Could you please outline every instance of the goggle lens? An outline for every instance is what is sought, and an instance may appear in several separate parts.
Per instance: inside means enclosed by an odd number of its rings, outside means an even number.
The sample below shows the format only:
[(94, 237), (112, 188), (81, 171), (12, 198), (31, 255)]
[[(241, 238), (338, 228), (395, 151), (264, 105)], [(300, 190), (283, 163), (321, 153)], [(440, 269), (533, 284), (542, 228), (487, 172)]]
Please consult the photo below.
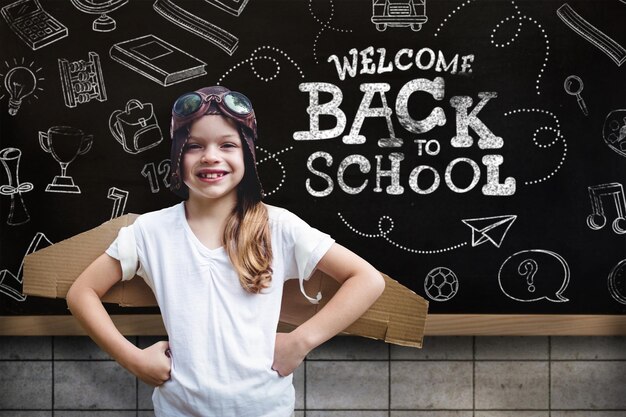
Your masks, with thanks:
[(224, 96), (223, 100), (228, 109), (240, 115), (245, 115), (249, 114), (253, 111), (251, 103), (249, 99), (244, 95), (240, 93), (236, 92), (230, 92)]
[(174, 108), (174, 112), (178, 115), (184, 117), (189, 115), (197, 111), (201, 107), (203, 100), (201, 96), (196, 93), (187, 93), (175, 101)]

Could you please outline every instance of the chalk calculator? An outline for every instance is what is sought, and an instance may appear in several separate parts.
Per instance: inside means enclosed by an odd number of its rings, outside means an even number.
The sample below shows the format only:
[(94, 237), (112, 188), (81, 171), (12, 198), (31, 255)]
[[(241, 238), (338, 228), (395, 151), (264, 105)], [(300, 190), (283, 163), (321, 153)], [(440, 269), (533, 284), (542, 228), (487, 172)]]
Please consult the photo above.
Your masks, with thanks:
[(38, 0), (19, 0), (3, 7), (0, 12), (9, 25), (13, 32), (17, 34), (32, 50), (36, 50), (49, 44), (65, 37), (69, 34), (66, 27), (43, 9)]

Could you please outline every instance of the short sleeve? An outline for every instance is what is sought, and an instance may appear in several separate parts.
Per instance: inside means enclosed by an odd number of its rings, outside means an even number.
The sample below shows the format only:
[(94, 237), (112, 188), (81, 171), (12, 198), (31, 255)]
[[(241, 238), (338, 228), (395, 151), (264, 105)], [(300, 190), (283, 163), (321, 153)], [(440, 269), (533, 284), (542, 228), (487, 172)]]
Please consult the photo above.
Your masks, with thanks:
[[(331, 236), (318, 230), (310, 226), (303, 220), (289, 211), (285, 211), (280, 218), (283, 238), (283, 251), (285, 270), (285, 279), (294, 278), (298, 278), (301, 282), (301, 288), (303, 291), (302, 280), (308, 280), (315, 270), (318, 263), (330, 248), (335, 241)], [(312, 302), (312, 298), (305, 295)]]
[(131, 279), (136, 275), (145, 276), (145, 274), (142, 270), (139, 260), (139, 250), (137, 244), (135, 225), (132, 225), (123, 227), (119, 230), (117, 238), (112, 243), (105, 252), (110, 256), (120, 261), (122, 269), (122, 281), (126, 281)]

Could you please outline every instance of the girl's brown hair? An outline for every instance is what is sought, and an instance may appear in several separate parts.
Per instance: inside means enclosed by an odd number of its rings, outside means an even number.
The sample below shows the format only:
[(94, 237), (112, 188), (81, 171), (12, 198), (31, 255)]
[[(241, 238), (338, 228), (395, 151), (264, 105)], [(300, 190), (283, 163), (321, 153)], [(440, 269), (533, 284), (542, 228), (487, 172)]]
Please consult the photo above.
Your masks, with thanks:
[(256, 171), (251, 152), (245, 149), (243, 153), (245, 166), (244, 176), (237, 189), (237, 204), (227, 219), (223, 236), (226, 251), (238, 275), (241, 286), (250, 293), (259, 293), (262, 289), (270, 286), (273, 272), (271, 266), (273, 257), (271, 243), (271, 239), (267, 207), (255, 196), (256, 182)]

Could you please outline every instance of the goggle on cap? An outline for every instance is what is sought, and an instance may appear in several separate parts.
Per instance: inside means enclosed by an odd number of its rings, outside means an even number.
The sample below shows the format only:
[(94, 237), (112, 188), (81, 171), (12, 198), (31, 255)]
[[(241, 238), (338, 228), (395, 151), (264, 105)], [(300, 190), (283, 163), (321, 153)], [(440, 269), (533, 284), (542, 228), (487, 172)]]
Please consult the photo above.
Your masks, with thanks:
[(172, 142), (170, 159), (171, 165), (170, 190), (183, 199), (188, 199), (188, 188), (183, 181), (181, 169), (182, 155), (189, 136), (189, 129), (192, 123), (207, 114), (217, 114), (231, 119), (236, 123), (241, 138), (248, 145), (244, 147), (244, 152), (250, 156), (251, 163), (246, 165), (246, 174), (251, 164), (254, 172), (253, 188), (245, 191), (251, 194), (253, 201), (260, 201), (263, 195), (262, 187), (256, 167), (255, 142), (257, 138), (257, 128), (255, 114), (250, 101), (245, 95), (230, 90), (222, 86), (211, 86), (184, 94), (177, 99), (173, 105), (170, 132)]

